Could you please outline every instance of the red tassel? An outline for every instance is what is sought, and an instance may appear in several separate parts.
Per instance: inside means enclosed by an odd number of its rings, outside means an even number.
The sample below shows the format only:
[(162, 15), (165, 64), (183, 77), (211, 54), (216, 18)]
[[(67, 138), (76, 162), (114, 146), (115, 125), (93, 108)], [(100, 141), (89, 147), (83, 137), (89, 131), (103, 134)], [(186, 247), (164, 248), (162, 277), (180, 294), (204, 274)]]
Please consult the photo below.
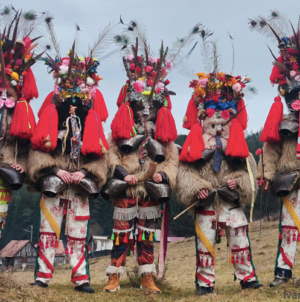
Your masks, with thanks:
[(238, 105), (237, 108), (240, 112), (237, 117), (237, 118), (241, 125), (243, 130), (246, 130), (247, 128), (248, 117), (245, 105), (243, 99), (242, 99), (238, 101)]
[(184, 162), (193, 162), (201, 158), (202, 154), (202, 152), (205, 148), (205, 146), (202, 134), (202, 128), (199, 122), (195, 123), (186, 139), (186, 140), (182, 148), (182, 150), (180, 156), (180, 160)]
[(57, 144), (58, 126), (58, 115), (55, 104), (51, 104), (46, 108), (43, 111), (36, 127), (36, 130), (31, 139), (33, 149), (48, 152), (52, 151), (56, 148)]
[(73, 247), (72, 245), (70, 254), (73, 254)]
[(247, 143), (245, 139), (243, 130), (241, 125), (237, 119), (233, 119), (231, 123), (229, 136), (228, 143), (226, 151), (226, 155), (228, 155), (234, 157), (243, 158), (247, 158), (249, 155), (249, 151)]
[(176, 124), (175, 123), (174, 119), (170, 110), (165, 106), (160, 109), (159, 109), (156, 121), (155, 140), (159, 141), (164, 143), (169, 142), (176, 140), (177, 136)]
[(297, 241), (300, 242), (300, 234), (298, 232)]
[(82, 253), (84, 253), (84, 244), (82, 244), (81, 254)]
[(68, 255), (69, 253), (68, 245), (65, 250), (65, 254)]
[(241, 255), (241, 260), (240, 264), (244, 264), (244, 255)]
[(105, 152), (106, 154), (109, 147), (105, 137), (101, 121), (100, 122), (99, 117), (94, 109), (90, 109), (87, 116), (85, 120), (85, 124), (82, 143), (81, 153), (86, 156), (88, 154), (92, 154), (101, 157)]
[(279, 132), (279, 123), (282, 121), (283, 117), (283, 105), (281, 101), (281, 98), (282, 97), (278, 96), (274, 98), (274, 102), (271, 108), (266, 121), (263, 129), (261, 133), (260, 140), (262, 142), (278, 143), (282, 140), (281, 139)]
[(142, 232), (143, 231), (139, 230), (139, 234), (138, 241), (141, 242), (142, 240)]
[(234, 259), (235, 261), (234, 256), (235, 255), (232, 255), (231, 263), (234, 264), (235, 263)]
[(288, 234), (287, 240), (287, 244), (290, 244), (290, 234)]
[(191, 98), (188, 105), (186, 113), (183, 120), (183, 128), (189, 129), (190, 130), (196, 122), (197, 120), (197, 116), (198, 110), (193, 98)]
[(250, 252), (248, 252), (248, 257), (247, 259), (250, 263), (251, 259), (251, 255)]
[(11, 126), (10, 131), (10, 135), (26, 140), (30, 140), (30, 139), (34, 133), (36, 126), (35, 118), (31, 107), (29, 103), (23, 98), (21, 98), (18, 102), (15, 108)]
[(294, 231), (293, 236), (293, 241), (296, 241), (296, 235)]
[(120, 106), (118, 111), (115, 116), (111, 124), (112, 136), (115, 141), (117, 141), (120, 139), (128, 139), (131, 137), (136, 135), (136, 132), (134, 126), (134, 118), (132, 108), (131, 108), (129, 103), (127, 102)]
[(203, 257), (201, 257), (200, 266), (203, 267), (204, 266), (203, 263)]
[(39, 110), (38, 115), (39, 119), (41, 115), (44, 110), (47, 106), (52, 104), (52, 101), (54, 92), (52, 92), (48, 94), (42, 105)]
[(236, 256), (235, 263), (237, 264), (239, 260), (238, 257), (238, 253)]
[(91, 248), (90, 246), (86, 244), (88, 252), (89, 250), (90, 252)]
[(222, 229), (220, 227), (219, 232), (219, 236), (222, 237)]
[(108, 113), (107, 108), (102, 94), (97, 88), (96, 90), (96, 95), (94, 101), (94, 109), (99, 116), (102, 123), (106, 121), (108, 117)]
[(280, 232), (279, 236), (279, 240), (282, 240), (283, 239), (282, 232)]
[(206, 265), (207, 266), (209, 266), (209, 260), (207, 256)]
[(28, 102), (34, 98), (38, 98), (39, 95), (38, 92), (35, 79), (33, 74), (31, 68), (29, 68), (26, 70), (26, 74), (24, 75), (23, 82), (23, 95), (24, 97)]
[(128, 243), (128, 233), (125, 233), (124, 240), (123, 238), (123, 243)]
[(125, 103), (126, 98), (127, 94), (127, 90), (128, 84), (125, 84), (121, 89), (120, 93), (119, 94), (117, 102), (117, 106), (119, 107), (123, 104)]
[(47, 239), (46, 244), (46, 249), (48, 249), (49, 248), (49, 244)]

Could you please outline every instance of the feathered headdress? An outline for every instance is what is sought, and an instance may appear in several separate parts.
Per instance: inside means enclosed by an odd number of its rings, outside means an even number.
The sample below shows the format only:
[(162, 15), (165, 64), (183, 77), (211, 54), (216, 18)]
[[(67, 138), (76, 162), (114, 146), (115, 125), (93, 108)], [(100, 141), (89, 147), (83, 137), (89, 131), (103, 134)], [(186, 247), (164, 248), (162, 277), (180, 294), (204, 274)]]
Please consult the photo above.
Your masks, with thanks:
[[(76, 41), (74, 41), (71, 49), (66, 57), (61, 57), (53, 26), (53, 17), (46, 15), (45, 20), (46, 26), (49, 32), (56, 55), (53, 59), (48, 53), (43, 59), (45, 63), (53, 74), (55, 84), (53, 92), (47, 96), (39, 112), (39, 120), (36, 133), (32, 139), (32, 145), (34, 149), (39, 149), (48, 152), (55, 149), (57, 142), (58, 124), (57, 113), (55, 103), (62, 102), (66, 99), (76, 97), (80, 99), (83, 105), (89, 108), (88, 114), (85, 119), (81, 151), (84, 155), (92, 154), (100, 156), (109, 148), (105, 138), (102, 125), (102, 121), (106, 121), (108, 114), (103, 96), (97, 88), (99, 82), (102, 78), (97, 73), (97, 68), (100, 64), (97, 58), (101, 53), (100, 49), (107, 40), (108, 36), (113, 28), (111, 23), (100, 33), (98, 38), (90, 49), (88, 57), (81, 57), (77, 55), (76, 48)], [(71, 111), (71, 118), (75, 118), (75, 110)], [(76, 24), (76, 33), (81, 29)], [(77, 144), (80, 144), (80, 137)]]
[[(225, 123), (232, 121), (226, 154), (231, 156), (244, 158), (249, 155), (243, 132), (247, 127), (247, 114), (243, 98), (246, 89), (256, 94), (255, 87), (245, 87), (252, 80), (247, 77), (236, 76), (219, 71), (219, 55), (217, 49), (217, 43), (209, 39), (214, 33), (203, 27), (199, 34), (201, 47), (201, 54), (205, 68), (206, 66), (206, 72), (196, 73), (197, 78), (191, 81), (189, 87), (194, 89), (193, 95), (189, 102), (186, 113), (183, 120), (183, 127), (191, 131), (188, 137), (193, 137), (193, 140), (187, 139), (180, 157), (181, 161), (194, 161), (200, 158), (204, 147), (201, 128), (201, 121), (207, 117), (210, 118), (223, 119)], [(181, 62), (183, 66), (182, 70), (186, 73), (187, 67), (185, 61)], [(187, 74), (194, 74), (192, 71)], [(234, 58), (232, 64), (234, 66)]]
[[(136, 134), (134, 118), (131, 106), (131, 102), (142, 102), (148, 109), (153, 106), (160, 108), (157, 113), (155, 133), (155, 139), (164, 142), (174, 141), (177, 137), (177, 133), (175, 123), (171, 111), (171, 106), (170, 95), (175, 95), (175, 93), (166, 89), (170, 82), (166, 77), (180, 58), (183, 47), (189, 43), (200, 28), (197, 24), (185, 39), (178, 43), (170, 50), (164, 46), (162, 41), (158, 57), (157, 59), (151, 50), (147, 40), (144, 27), (136, 21), (132, 21), (126, 26), (121, 18), (120, 22), (127, 27), (126, 34), (116, 35), (113, 40), (119, 45), (121, 45), (122, 49), (126, 54), (123, 58), (123, 62), (128, 80), (126, 84), (122, 87), (117, 103), (119, 110), (113, 121), (111, 127), (114, 140), (127, 139)], [(130, 37), (133, 36), (135, 43), (129, 49)], [(139, 55), (139, 49), (144, 53)], [(149, 115), (146, 109), (145, 115)]]
[(10, 135), (20, 138), (28, 140), (30, 139), (35, 129), (35, 119), (29, 103), (32, 99), (38, 97), (38, 92), (34, 76), (31, 70), (31, 66), (36, 63), (37, 59), (43, 54), (34, 55), (34, 50), (38, 44), (36, 42), (40, 37), (37, 36), (39, 23), (39, 18), (36, 13), (32, 11), (24, 12), (15, 10), (12, 6), (7, 6), (2, 9), (0, 16), (0, 21), (4, 26), (2, 33), (0, 33), (0, 62), (1, 66), (0, 75), (0, 109), (4, 106), (8, 108), (12, 108), (16, 106), (10, 130)]
[[(273, 63), (273, 68), (270, 76), (270, 80), (273, 85), (277, 83), (279, 94), (284, 97), (288, 108), (291, 113), (293, 113), (295, 119), (299, 119), (298, 111), (300, 108), (300, 74), (300, 18), (296, 28), (293, 25), (285, 14), (277, 10), (272, 10), (269, 17), (258, 17), (253, 19), (249, 19), (249, 25), (251, 30), (255, 30), (269, 38), (271, 38), (277, 42), (280, 51), (280, 55), (277, 59), (269, 47), (268, 47), (275, 61)], [(263, 142), (270, 142), (277, 143), (281, 141), (279, 133), (279, 125), (283, 118), (283, 107), (280, 96), (275, 97), (275, 98), (261, 135), (260, 140)]]

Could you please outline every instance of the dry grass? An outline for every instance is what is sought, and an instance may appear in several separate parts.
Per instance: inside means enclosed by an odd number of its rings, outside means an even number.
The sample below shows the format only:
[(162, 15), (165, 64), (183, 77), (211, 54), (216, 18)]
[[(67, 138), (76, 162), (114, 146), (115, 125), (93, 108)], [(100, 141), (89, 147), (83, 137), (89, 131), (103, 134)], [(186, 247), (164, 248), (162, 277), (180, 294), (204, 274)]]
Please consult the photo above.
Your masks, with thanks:
[[(0, 301), (70, 301), (74, 302), (85, 301), (117, 301), (121, 302), (132, 301), (199, 301), (199, 297), (194, 297), (195, 285), (195, 253), (194, 238), (189, 238), (183, 241), (169, 244), (167, 259), (167, 270), (165, 278), (157, 283), (162, 290), (162, 295), (155, 295), (139, 289), (140, 280), (134, 274), (135, 263), (133, 257), (129, 257), (127, 262), (130, 278), (124, 277), (121, 281), (121, 291), (111, 294), (101, 292), (107, 281), (105, 269), (109, 262), (109, 256), (90, 260), (90, 268), (92, 279), (91, 284), (96, 291), (94, 295), (81, 294), (74, 291), (70, 279), (71, 270), (67, 267), (57, 269), (48, 289), (31, 288), (27, 285), (33, 280), (33, 272), (18, 272), (11, 275), (0, 275)], [(282, 288), (273, 289), (268, 286), (273, 279), (273, 272), (277, 248), (278, 228), (278, 221), (262, 222), (262, 233), (259, 232), (259, 222), (253, 224), (250, 234), (255, 266), (259, 281), (265, 285), (264, 289), (240, 291), (239, 281), (233, 282), (233, 268), (228, 263), (228, 255), (226, 245), (226, 241), (224, 237), (217, 251), (216, 272), (216, 294), (205, 297), (201, 297), (201, 301), (286, 301), (284, 291), (300, 294), (300, 288), (293, 287), (292, 281)], [(296, 256), (296, 263), (293, 273), (296, 278), (300, 278), (300, 259), (298, 250)]]

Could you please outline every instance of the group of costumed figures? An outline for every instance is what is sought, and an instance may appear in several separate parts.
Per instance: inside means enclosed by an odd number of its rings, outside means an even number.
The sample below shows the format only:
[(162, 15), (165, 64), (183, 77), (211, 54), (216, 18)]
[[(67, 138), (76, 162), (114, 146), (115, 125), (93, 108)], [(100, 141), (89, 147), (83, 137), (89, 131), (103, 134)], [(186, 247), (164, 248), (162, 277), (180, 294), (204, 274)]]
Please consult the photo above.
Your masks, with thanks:
[[(12, 190), (19, 190), (25, 182), (30, 192), (40, 192), (40, 224), (34, 286), (47, 287), (53, 275), (55, 253), (61, 234), (62, 222), (65, 218), (66, 251), (72, 271), (71, 278), (75, 290), (91, 293), (87, 240), (90, 215), (90, 201), (100, 195), (114, 205), (111, 261), (106, 271), (108, 282), (104, 292), (113, 292), (120, 289), (119, 280), (125, 271), (127, 253), (132, 250), (138, 263), (141, 286), (155, 293), (161, 292), (155, 283), (157, 273), (154, 261), (154, 244), (157, 225), (161, 218), (161, 240), (159, 250), (158, 277), (162, 277), (167, 247), (169, 202), (172, 192), (189, 211), (195, 225), (197, 254), (196, 259), (196, 295), (214, 293), (216, 256), (215, 247), (225, 232), (236, 279), (240, 280), (241, 288), (260, 288), (252, 260), (252, 252), (248, 234), (248, 223), (242, 207), (251, 205), (250, 223), (258, 185), (282, 198), (279, 226), (280, 232), (274, 280), (270, 286), (279, 286), (291, 279), (297, 244), (300, 240), (300, 203), (298, 199), (300, 171), (299, 115), (300, 103), (300, 29), (292, 27), (280, 12), (274, 10), (269, 17), (249, 20), (250, 28), (275, 38), (279, 43), (280, 56), (275, 61), (270, 79), (272, 84), (278, 85), (278, 92), (267, 119), (260, 138), (264, 145), (263, 149), (258, 151), (260, 158), (258, 169), (244, 137), (248, 118), (243, 97), (256, 90), (248, 85), (251, 79), (219, 71), (217, 44), (211, 40), (212, 33), (200, 23), (193, 27), (184, 39), (177, 39), (171, 50), (161, 44), (158, 58), (154, 57), (142, 27), (135, 21), (126, 24), (120, 19), (121, 35), (112, 34), (116, 26), (110, 24), (101, 33), (84, 58), (78, 55), (75, 41), (66, 57), (61, 57), (53, 26), (53, 17), (45, 13), (17, 11), (11, 6), (3, 9), (1, 13), (0, 58), (0, 224), (4, 227), (9, 203), (12, 199)], [(199, 41), (207, 72), (193, 73), (190, 85), (193, 90), (182, 126), (190, 131), (182, 148), (176, 146), (177, 131), (171, 111), (172, 107), (170, 96), (176, 94), (167, 88), (169, 81), (166, 77), (173, 67), (185, 64)], [(128, 80), (121, 90), (117, 102), (118, 110), (111, 124), (111, 132), (106, 140), (102, 124), (109, 117), (103, 96), (97, 87), (101, 78), (97, 73), (99, 55), (108, 43), (113, 40), (120, 51)], [(54, 90), (47, 96), (38, 113), (39, 120), (37, 124), (29, 102), (39, 96), (31, 66), (39, 61), (44, 62), (54, 79)], [(37, 43), (42, 28), (47, 30), (52, 44), (43, 48)], [(285, 100), (290, 114), (284, 116), (281, 95)], [(188, 52), (183, 51), (194, 39), (199, 39)], [(55, 58), (47, 53), (55, 49)]]

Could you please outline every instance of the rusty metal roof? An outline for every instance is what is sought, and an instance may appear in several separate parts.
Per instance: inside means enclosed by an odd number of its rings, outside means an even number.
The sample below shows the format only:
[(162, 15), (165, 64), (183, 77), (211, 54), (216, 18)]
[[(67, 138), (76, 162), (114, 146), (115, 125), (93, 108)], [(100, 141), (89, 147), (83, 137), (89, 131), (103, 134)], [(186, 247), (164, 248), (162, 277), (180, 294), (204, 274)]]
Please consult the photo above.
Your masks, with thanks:
[(11, 240), (0, 252), (0, 256), (1, 258), (6, 257), (14, 257), (14, 255), (20, 251), (26, 244), (30, 242), (29, 240)]
[(56, 256), (58, 255), (62, 255), (65, 254), (65, 249), (63, 243), (63, 241), (61, 240), (59, 240), (58, 248), (56, 250), (56, 254), (55, 252)]

